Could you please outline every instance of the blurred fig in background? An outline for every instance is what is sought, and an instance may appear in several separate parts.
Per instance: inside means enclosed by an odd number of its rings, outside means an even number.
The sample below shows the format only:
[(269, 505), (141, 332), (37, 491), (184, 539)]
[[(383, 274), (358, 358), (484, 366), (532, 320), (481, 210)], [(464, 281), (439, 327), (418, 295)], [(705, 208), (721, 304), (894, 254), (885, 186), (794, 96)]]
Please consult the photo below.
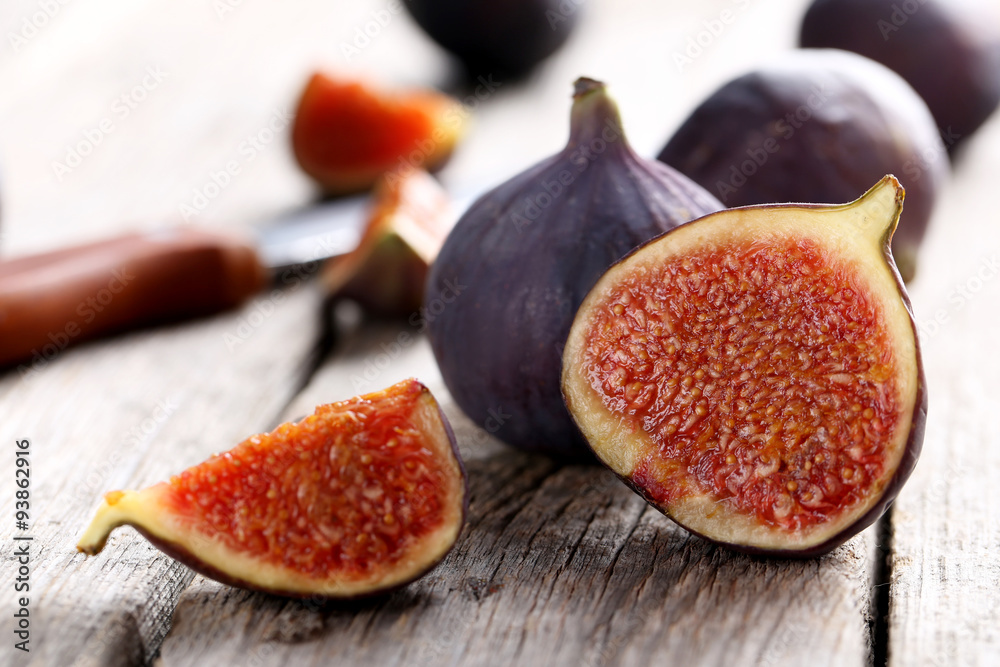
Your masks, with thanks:
[(421, 305), (427, 272), (445, 239), (453, 221), (449, 197), (434, 178), (422, 170), (410, 170), (401, 173), (389, 172), (376, 187), (373, 208), (359, 246), (349, 254), (329, 260), (323, 267), (321, 281), (333, 298), (351, 298), (371, 314), (384, 317), (408, 316), (418, 312)]
[(781, 202), (837, 203), (852, 200), (887, 173), (896, 175), (906, 188), (905, 208), (891, 246), (903, 280), (913, 279), (918, 248), (925, 232), (939, 189), (950, 172), (946, 151), (927, 106), (904, 80), (887, 68), (861, 56), (839, 50), (806, 50), (789, 53), (776, 63), (728, 82), (703, 102), (683, 123), (657, 157), (709, 190), (728, 207)]
[(804, 15), (799, 42), (804, 47), (842, 49), (855, 52), (881, 63), (901, 75), (925, 100), (950, 151), (978, 129), (1000, 104), (1000, 20), (995, 12), (979, 16), (968, 3), (932, 0), (816, 0)]
[(295, 156), (302, 169), (329, 194), (338, 195), (370, 189), (385, 172), (418, 168), (433, 171), (443, 166), (463, 134), (469, 113), (457, 100), (433, 90), (390, 92), (379, 91), (360, 82), (338, 80), (317, 72), (310, 80), (300, 100), (294, 121), (292, 140)]
[(583, 0), (408, 0), (405, 5), (415, 20), (431, 38), (462, 61), (471, 75), (517, 75), (525, 73), (554, 52), (566, 41), (577, 21)]

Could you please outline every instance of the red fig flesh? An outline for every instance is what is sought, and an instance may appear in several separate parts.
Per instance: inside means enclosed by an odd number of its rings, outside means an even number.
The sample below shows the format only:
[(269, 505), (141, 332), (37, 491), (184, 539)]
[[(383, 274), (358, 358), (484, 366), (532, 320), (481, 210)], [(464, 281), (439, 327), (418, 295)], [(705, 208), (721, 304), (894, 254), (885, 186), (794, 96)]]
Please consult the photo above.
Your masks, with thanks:
[(251, 437), (233, 449), (142, 491), (111, 491), (77, 545), (87, 555), (100, 552), (113, 528), (123, 525), (133, 525), (158, 548), (205, 575), (227, 584), (289, 596), (343, 598), (371, 595), (406, 584), (433, 567), (451, 549), (462, 527), (467, 496), (464, 472), (449, 427), (428, 389), (413, 379), (372, 394), (318, 407), (314, 414), (298, 422), (283, 424), (272, 432)]
[(916, 334), (905, 291), (892, 262), (889, 243), (901, 209), (903, 189), (888, 176), (856, 203), (840, 206), (758, 206), (715, 213), (678, 228), (645, 245), (610, 269), (590, 292), (575, 319), (564, 356), (563, 391), (569, 410), (599, 458), (658, 509), (692, 532), (740, 550), (804, 556), (827, 552), (875, 521), (893, 499), (914, 466), (922, 441), (926, 396)]

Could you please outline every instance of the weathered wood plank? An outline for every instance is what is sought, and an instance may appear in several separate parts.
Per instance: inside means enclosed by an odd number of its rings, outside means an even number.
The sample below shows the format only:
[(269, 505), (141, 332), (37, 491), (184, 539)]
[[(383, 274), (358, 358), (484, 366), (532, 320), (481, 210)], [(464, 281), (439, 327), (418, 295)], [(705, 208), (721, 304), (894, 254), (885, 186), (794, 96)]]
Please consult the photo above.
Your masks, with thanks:
[(957, 165), (954, 182), (947, 193), (925, 246), (918, 282), (912, 291), (918, 320), (921, 324), (930, 400), (926, 439), (922, 458), (910, 483), (893, 506), (889, 659), (891, 665), (944, 665), (960, 667), (997, 664), (1000, 653), (1000, 497), (1000, 436), (994, 422), (1000, 410), (1000, 356), (996, 352), (1000, 295), (1000, 238), (993, 199), (996, 174), (1000, 168), (1000, 116), (975, 138)]
[[(0, 485), (0, 510), (8, 519), (0, 528), (0, 538), (9, 557), (14, 526), (13, 442), (19, 438), (31, 441), (31, 572), (30, 577), (31, 655), (18, 655), (9, 640), (0, 644), (0, 663), (30, 657), (30, 664), (133, 665), (147, 660), (166, 630), (174, 599), (190, 579), (190, 572), (153, 549), (133, 532), (124, 530), (113, 537), (105, 553), (90, 560), (75, 552), (75, 541), (102, 493), (115, 488), (144, 486), (164, 478), (268, 426), (301, 382), (302, 364), (316, 340), (316, 327), (310, 325), (319, 302), (312, 289), (288, 295), (277, 314), (261, 323), (251, 336), (230, 352), (223, 337), (235, 332), (244, 311), (191, 325), (135, 335), (71, 351), (36, 376), (25, 381), (12, 374), (0, 383), (0, 437), (10, 453)], [(0, 614), (11, 619), (17, 602), (14, 594), (0, 597)], [(12, 592), (17, 568), (3, 568), (0, 587)]]
[(382, 368), (371, 380), (378, 387), (415, 374), (443, 399), (468, 465), (472, 494), (468, 525), (453, 553), (430, 575), (390, 597), (359, 604), (321, 605), (241, 592), (198, 577), (181, 596), (158, 666), (250, 662), (261, 665), (377, 664), (382, 665), (481, 664), (652, 664), (867, 665), (875, 532), (870, 530), (823, 559), (800, 562), (741, 557), (692, 537), (653, 510), (605, 470), (596, 466), (557, 466), (548, 459), (517, 453), (502, 446), (460, 414), (448, 397), (423, 338), (405, 346), (389, 361), (385, 355), (399, 339), (400, 329), (361, 329), (340, 358), (322, 368), (285, 414), (290, 418), (303, 414), (319, 403), (342, 399), (368, 387), (358, 383), (366, 368)]

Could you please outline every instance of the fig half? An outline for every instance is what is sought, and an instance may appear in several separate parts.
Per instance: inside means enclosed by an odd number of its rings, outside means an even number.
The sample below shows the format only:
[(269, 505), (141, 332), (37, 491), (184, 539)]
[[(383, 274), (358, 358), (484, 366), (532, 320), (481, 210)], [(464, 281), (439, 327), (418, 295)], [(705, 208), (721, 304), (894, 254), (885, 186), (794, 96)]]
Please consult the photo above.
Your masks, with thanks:
[(208, 577), (227, 584), (291, 597), (350, 598), (382, 593), (410, 582), (435, 566), (453, 546), (463, 526), (467, 497), (465, 475), (450, 427), (429, 390), (413, 379), (374, 393), (318, 407), (313, 414), (296, 423), (286, 423), (269, 433), (253, 436), (226, 453), (220, 454), (163, 482), (139, 491), (110, 491), (76, 547), (90, 556), (101, 551), (112, 529), (131, 524), (157, 548)]
[(922, 442), (927, 400), (918, 344), (908, 299), (888, 247), (902, 207), (903, 190), (894, 177), (888, 176), (855, 203), (840, 206), (778, 205), (725, 210), (689, 223), (651, 241), (611, 268), (592, 289), (575, 318), (564, 355), (563, 390), (568, 408), (598, 457), (656, 508), (690, 531), (740, 551), (811, 557), (829, 551), (878, 519), (913, 470)]

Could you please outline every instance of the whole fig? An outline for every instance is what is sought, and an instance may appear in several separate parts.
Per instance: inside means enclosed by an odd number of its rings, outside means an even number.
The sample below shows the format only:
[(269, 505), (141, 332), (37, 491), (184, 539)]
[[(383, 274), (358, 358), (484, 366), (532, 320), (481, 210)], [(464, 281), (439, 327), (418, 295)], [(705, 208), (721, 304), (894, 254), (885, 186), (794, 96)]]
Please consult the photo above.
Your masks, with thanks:
[(962, 11), (961, 3), (923, 0), (814, 0), (803, 19), (799, 41), (803, 47), (841, 49), (855, 52), (885, 65), (903, 77), (926, 102), (950, 151), (978, 129), (1000, 104), (1000, 22)]
[(569, 141), (565, 149), (494, 189), (476, 201), (451, 232), (432, 267), (425, 296), (426, 324), (433, 350), (449, 390), (468, 416), (512, 446), (566, 458), (591, 458), (590, 452), (566, 410), (560, 390), (561, 353), (575, 313), (586, 294), (606, 268), (641, 243), (684, 222), (724, 208), (710, 194), (668, 166), (638, 157), (625, 140), (617, 107), (601, 82), (581, 78), (576, 84)]
[(851, 200), (885, 174), (895, 174), (907, 189), (907, 204), (892, 244), (895, 261), (905, 281), (915, 275), (917, 251), (932, 214), (934, 203), (950, 169), (946, 152), (927, 106), (906, 82), (884, 66), (852, 53), (832, 49), (795, 51), (780, 60), (724, 84), (691, 113), (662, 150), (658, 158), (707, 188), (729, 207), (780, 202), (836, 203)]
[(460, 59), (471, 75), (519, 75), (525, 73), (554, 52), (565, 42), (577, 22), (578, 4), (559, 0), (506, 0), (499, 2), (492, 0), (409, 0), (404, 5), (422, 29), (440, 45)]

